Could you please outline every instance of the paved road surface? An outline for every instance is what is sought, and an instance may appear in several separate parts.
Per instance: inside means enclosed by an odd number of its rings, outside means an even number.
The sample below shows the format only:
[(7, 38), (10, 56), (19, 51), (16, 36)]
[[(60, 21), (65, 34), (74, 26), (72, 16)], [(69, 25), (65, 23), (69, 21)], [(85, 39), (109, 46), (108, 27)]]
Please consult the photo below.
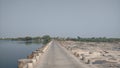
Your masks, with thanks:
[(47, 52), (46, 50), (46, 53), (42, 56), (40, 61), (37, 65), (36, 68), (91, 68), (89, 67), (88, 67), (80, 63), (71, 56), (62, 46), (59, 46), (61, 45), (57, 42), (53, 41), (51, 45), (49, 47)]

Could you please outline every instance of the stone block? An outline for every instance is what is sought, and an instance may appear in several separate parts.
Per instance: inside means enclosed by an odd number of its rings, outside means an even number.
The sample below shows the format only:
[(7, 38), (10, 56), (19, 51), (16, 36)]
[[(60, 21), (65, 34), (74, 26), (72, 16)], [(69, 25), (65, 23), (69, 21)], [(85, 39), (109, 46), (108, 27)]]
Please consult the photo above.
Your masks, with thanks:
[(33, 63), (27, 63), (27, 68), (34, 68), (33, 65)]
[(39, 62), (39, 58), (41, 57), (37, 56), (35, 57), (37, 62), (38, 60)]
[(90, 62), (90, 58), (88, 57), (84, 57), (83, 61), (87, 64), (91, 63)]
[(32, 61), (33, 66), (36, 65), (37, 62), (36, 59), (31, 59)]

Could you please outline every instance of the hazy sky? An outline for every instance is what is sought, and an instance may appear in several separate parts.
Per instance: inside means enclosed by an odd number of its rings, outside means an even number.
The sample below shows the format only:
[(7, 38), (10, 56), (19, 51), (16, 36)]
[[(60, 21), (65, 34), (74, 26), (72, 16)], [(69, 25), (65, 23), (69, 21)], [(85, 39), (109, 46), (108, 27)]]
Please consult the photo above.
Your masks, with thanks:
[(13, 37), (32, 36), (40, 36), (48, 34), (52, 36), (57, 36), (66, 37), (71, 36), (69, 37), (74, 37), (78, 36), (83, 37), (119, 37), (120, 39), (120, 0), (0, 0), (0, 37)]

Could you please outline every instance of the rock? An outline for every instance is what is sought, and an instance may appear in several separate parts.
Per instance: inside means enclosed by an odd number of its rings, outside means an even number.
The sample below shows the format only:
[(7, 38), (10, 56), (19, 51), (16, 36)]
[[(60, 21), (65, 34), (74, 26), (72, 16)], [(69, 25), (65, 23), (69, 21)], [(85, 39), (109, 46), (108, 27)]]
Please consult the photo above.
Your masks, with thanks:
[(84, 57), (83, 60), (87, 65), (88, 63), (89, 65), (90, 61), (89, 57)]
[(32, 63), (32, 60), (28, 59), (19, 59), (18, 62), (18, 68), (23, 68), (28, 65), (26, 64), (28, 63)]
[(34, 57), (32, 54), (30, 55), (27, 56), (28, 59), (32, 59)]

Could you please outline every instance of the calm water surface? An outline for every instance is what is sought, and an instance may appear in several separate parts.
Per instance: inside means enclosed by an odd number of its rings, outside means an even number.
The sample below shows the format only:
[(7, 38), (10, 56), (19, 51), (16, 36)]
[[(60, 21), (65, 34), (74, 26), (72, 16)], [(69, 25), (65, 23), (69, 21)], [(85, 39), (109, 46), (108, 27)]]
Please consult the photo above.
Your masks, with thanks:
[(20, 41), (16, 41), (4, 40), (0, 40), (0, 68), (17, 68), (17, 63), (18, 59), (24, 58), (28, 57), (26, 56), (32, 53), (32, 51), (34, 51), (38, 48), (42, 46), (42, 44), (34, 44), (36, 43), (27, 44), (24, 42)]

